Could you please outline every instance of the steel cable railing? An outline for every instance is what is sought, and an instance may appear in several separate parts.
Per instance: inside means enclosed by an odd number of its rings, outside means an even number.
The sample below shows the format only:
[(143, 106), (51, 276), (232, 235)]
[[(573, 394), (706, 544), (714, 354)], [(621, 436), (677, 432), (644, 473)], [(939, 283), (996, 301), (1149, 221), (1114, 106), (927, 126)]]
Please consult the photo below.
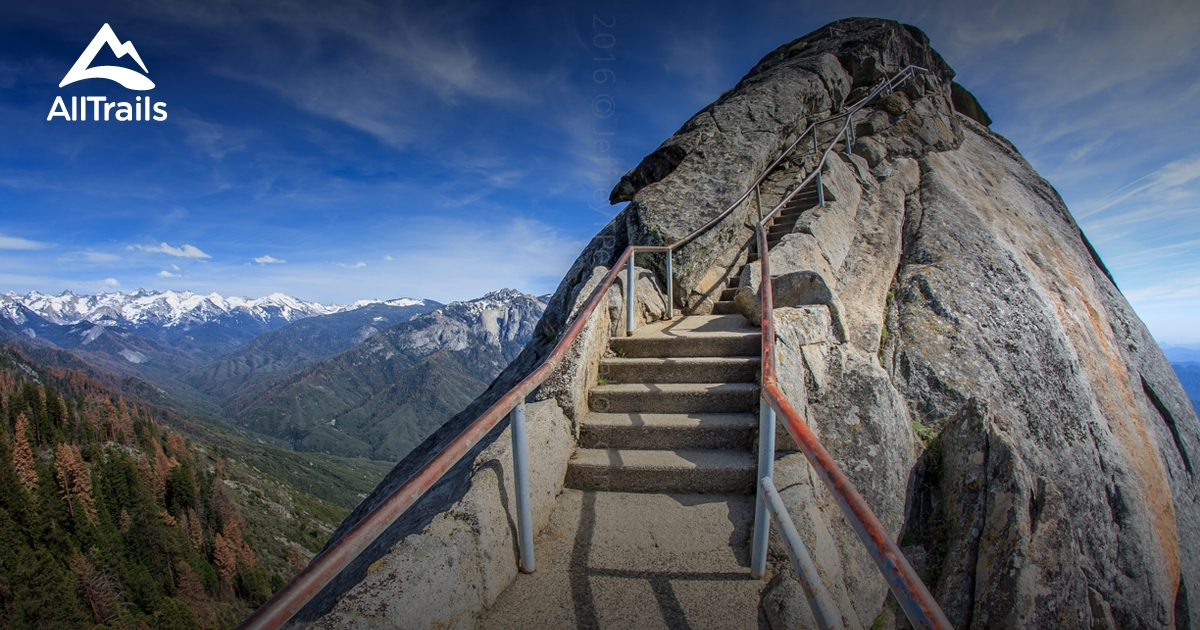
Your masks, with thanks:
[[(904, 610), (919, 628), (950, 626), (922, 624), (908, 611), (934, 609), (944, 622), (940, 609), (873, 515), (775, 385), (772, 359), (774, 352), (773, 321), (770, 316), (770, 281), (764, 225), (803, 187), (815, 178), (820, 190), (820, 171), (829, 153), (851, 124), (853, 114), (882, 92), (891, 90), (922, 68), (910, 66), (885, 81), (843, 113), (812, 123), (770, 164), (745, 192), (714, 218), (671, 245), (626, 247), (543, 362), (532, 372), (507, 392), (431, 459), (307, 565), (304, 569), (238, 626), (239, 630), (273, 630), (283, 626), (349, 565), (511, 412), (513, 416), (514, 466), (525, 469), (513, 476), (527, 480), (527, 463), (520, 454), (524, 452), (523, 420), (525, 399), (552, 374), (618, 277), (622, 266), (626, 266), (626, 330), (629, 335), (634, 327), (635, 254), (655, 252), (666, 253), (667, 319), (673, 318), (673, 253), (724, 220), (759, 187), (768, 176), (812, 132), (815, 146), (818, 125), (845, 118), (846, 122), (817, 162), (815, 169), (798, 186), (755, 225), (763, 276), (763, 408), (771, 410), (769, 437), (773, 459), (775, 408), (788, 420), (788, 428), (807, 455), (826, 482), (876, 561)], [(521, 569), (531, 572), (534, 567), (529, 499), (527, 483), (517, 491), (518, 533)], [(755, 549), (758, 553), (759, 518), (756, 513)], [(899, 582), (888, 577), (898, 569)], [(905, 601), (920, 602), (906, 607)], [(850, 515), (865, 514), (865, 518)]]

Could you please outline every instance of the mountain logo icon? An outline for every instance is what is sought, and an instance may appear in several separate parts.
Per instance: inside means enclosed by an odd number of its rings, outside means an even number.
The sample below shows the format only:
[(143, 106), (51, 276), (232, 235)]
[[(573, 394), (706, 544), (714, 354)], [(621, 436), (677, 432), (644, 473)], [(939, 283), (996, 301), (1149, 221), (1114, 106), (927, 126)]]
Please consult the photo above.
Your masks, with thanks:
[(142, 91), (153, 89), (156, 85), (144, 75), (130, 69), (116, 66), (103, 66), (89, 67), (103, 45), (107, 44), (118, 58), (129, 54), (144, 72), (148, 71), (132, 42), (121, 43), (107, 22), (101, 28), (68, 72), (59, 85), (60, 88), (80, 80), (99, 78), (112, 80), (129, 89)]

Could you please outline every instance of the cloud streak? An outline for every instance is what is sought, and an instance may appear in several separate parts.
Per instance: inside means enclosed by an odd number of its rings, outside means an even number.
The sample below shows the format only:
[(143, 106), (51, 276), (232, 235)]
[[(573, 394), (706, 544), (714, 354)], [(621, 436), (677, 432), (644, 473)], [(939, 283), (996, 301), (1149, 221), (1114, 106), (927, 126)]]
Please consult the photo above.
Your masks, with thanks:
[(163, 242), (157, 246), (149, 246), (137, 245), (131, 246), (137, 249), (148, 252), (157, 253), (161, 253), (177, 257), (193, 259), (209, 259), (213, 257), (198, 248), (190, 244), (186, 244), (181, 247), (173, 247)]
[(41, 250), (46, 249), (52, 246), (51, 244), (17, 237), (13, 237), (0, 234), (0, 249), (11, 250)]

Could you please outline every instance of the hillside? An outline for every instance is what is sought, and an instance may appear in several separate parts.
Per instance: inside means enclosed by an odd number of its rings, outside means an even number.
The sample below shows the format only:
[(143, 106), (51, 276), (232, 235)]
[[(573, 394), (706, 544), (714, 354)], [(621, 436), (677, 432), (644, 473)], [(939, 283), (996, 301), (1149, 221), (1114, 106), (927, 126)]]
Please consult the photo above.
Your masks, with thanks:
[(403, 456), (479, 394), (520, 351), (529, 340), (545, 306), (534, 298), (509, 289), (466, 302), (457, 302), (374, 334), (352, 349), (326, 359), (263, 388), (247, 387), (229, 396), (225, 413), (250, 430), (284, 439), (296, 449), (395, 461)]
[(1196, 410), (1200, 410), (1200, 362), (1190, 361), (1192, 362), (1172, 363), (1172, 366), (1191, 402), (1193, 406)]
[(0, 347), (0, 487), (0, 526), (5, 529), (0, 548), (0, 611), (5, 627), (92, 627), (92, 623), (117, 623), (131, 627), (231, 627), (287, 579), (318, 550), (335, 525), (386, 470), (386, 464), (288, 452), (227, 434), (135, 395), (147, 386), (127, 377), (103, 373), (60, 350), (38, 349), (61, 363), (77, 362), (77, 369), (49, 368), (12, 349)]
[(222, 400), (238, 394), (251, 396), (294, 372), (299, 371), (326, 357), (348, 350), (381, 330), (437, 309), (444, 305), (424, 299), (418, 304), (401, 307), (384, 304), (374, 304), (344, 312), (300, 320), (258, 336), (230, 353), (180, 377), (198, 390)]

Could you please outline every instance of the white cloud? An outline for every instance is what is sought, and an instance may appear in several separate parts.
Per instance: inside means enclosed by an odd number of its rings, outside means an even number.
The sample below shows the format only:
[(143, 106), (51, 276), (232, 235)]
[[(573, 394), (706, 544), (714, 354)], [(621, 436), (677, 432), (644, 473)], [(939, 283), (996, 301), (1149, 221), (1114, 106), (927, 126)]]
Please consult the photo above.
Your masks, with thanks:
[(176, 270), (174, 271), (179, 271), (180, 269), (180, 267), (179, 266), (175, 264), (171, 264), (172, 269)]
[(162, 253), (178, 257), (197, 259), (206, 259), (212, 257), (191, 244), (186, 244), (181, 247), (173, 247), (164, 242), (157, 246), (151, 246), (135, 245), (135, 247), (144, 251), (151, 252)]
[(352, 265), (347, 264), (338, 262), (332, 263), (339, 266), (344, 268), (351, 269), (362, 268), (367, 266), (365, 262), (360, 261)]
[(288, 261), (280, 259), (277, 259), (269, 255), (263, 255), (265, 256), (253, 258), (254, 262), (261, 264), (259, 265), (272, 264), (284, 264)]
[(162, 270), (156, 275), (160, 277), (167, 278), (176, 278), (183, 276), (180, 274), (172, 273), (166, 270)]
[(107, 278), (97, 282), (91, 283), (97, 286), (104, 288), (120, 288), (120, 282), (114, 278)]
[(45, 249), (51, 246), (50, 244), (17, 237), (11, 237), (0, 234), (0, 249), (17, 250), (40, 250)]
[(384, 260), (388, 261), (392, 261), (393, 260), (392, 256), (388, 255), (384, 255)]

